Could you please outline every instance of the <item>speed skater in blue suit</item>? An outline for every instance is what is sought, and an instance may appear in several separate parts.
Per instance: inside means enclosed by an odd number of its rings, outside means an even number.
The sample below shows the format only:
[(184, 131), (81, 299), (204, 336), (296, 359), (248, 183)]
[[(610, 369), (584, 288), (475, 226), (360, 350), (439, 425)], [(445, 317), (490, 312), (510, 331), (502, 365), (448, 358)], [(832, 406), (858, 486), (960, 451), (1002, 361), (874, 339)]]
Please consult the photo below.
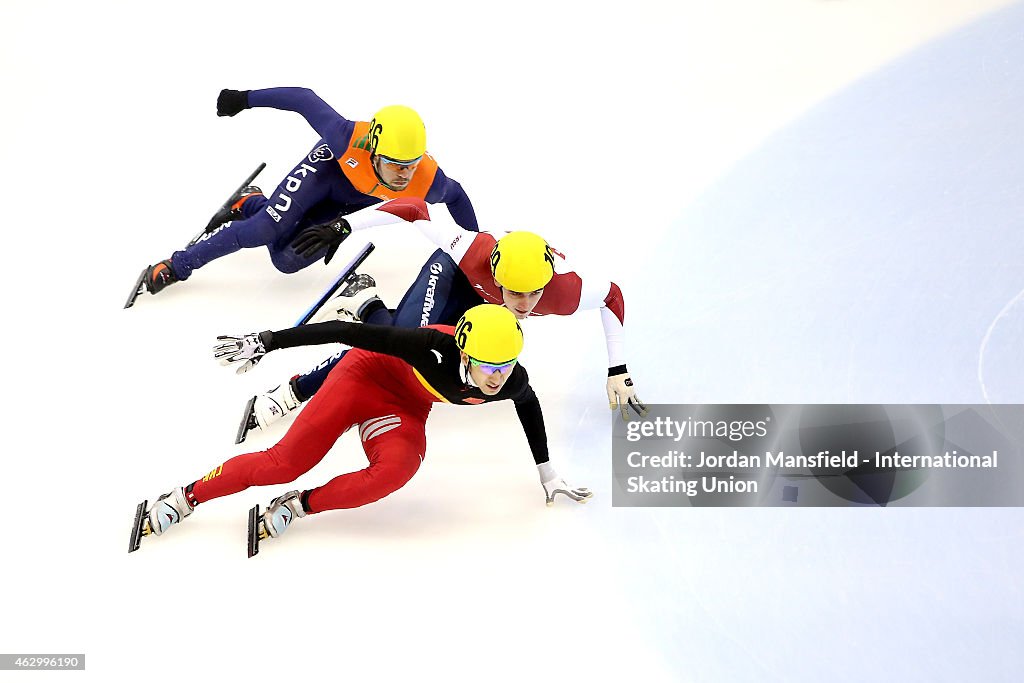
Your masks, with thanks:
[(210, 234), (148, 268), (142, 282), (152, 295), (174, 283), (188, 279), (194, 270), (243, 248), (266, 247), (272, 264), (281, 272), (294, 273), (323, 258), (328, 262), (337, 246), (310, 251), (293, 246), (298, 235), (315, 236), (345, 229), (341, 218), (359, 209), (396, 198), (413, 197), (445, 205), (455, 222), (469, 231), (479, 229), (471, 200), (458, 182), (446, 176), (426, 149), (425, 126), (415, 110), (397, 104), (380, 109), (369, 123), (345, 119), (310, 89), (288, 87), (246, 91), (222, 90), (217, 101), (218, 116), (233, 116), (246, 109), (263, 106), (301, 114), (321, 138), (269, 196), (253, 185), (238, 190), (215, 217)]

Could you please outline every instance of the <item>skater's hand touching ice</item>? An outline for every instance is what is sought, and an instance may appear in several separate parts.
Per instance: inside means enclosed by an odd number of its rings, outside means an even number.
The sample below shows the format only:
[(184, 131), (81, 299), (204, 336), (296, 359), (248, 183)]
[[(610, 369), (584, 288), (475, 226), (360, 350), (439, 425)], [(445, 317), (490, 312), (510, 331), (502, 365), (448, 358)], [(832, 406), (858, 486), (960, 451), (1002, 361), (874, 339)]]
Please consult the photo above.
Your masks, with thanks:
[(593, 492), (584, 487), (573, 487), (567, 484), (565, 480), (555, 472), (549, 462), (538, 465), (541, 482), (545, 492), (547, 506), (553, 506), (556, 496), (560, 494), (576, 502), (585, 503), (593, 496)]
[(546, 504), (550, 506), (554, 505), (555, 498), (559, 493), (575, 501), (581, 503), (586, 503), (589, 499), (593, 497), (593, 492), (584, 487), (570, 487), (562, 477), (557, 479), (542, 483), (546, 496)]
[(269, 344), (271, 332), (265, 331), (260, 333), (251, 333), (240, 336), (227, 335), (217, 336), (219, 343), (213, 347), (214, 356), (224, 366), (241, 363), (241, 366), (236, 369), (236, 375), (246, 372), (257, 364), (267, 352), (266, 348)]

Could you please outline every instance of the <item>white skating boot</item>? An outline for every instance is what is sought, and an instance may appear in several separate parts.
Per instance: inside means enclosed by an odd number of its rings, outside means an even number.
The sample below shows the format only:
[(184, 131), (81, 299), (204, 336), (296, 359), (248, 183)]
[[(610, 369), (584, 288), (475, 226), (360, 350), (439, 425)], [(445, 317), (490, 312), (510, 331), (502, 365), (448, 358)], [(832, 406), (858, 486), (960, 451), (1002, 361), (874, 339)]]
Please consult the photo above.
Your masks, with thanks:
[(189, 504), (182, 487), (178, 487), (171, 492), (160, 496), (148, 510), (145, 524), (148, 525), (148, 534), (144, 529), (144, 535), (153, 534), (160, 535), (172, 526), (191, 514), (194, 508)]
[(298, 409), (301, 403), (296, 396), (290, 380), (262, 395), (257, 396), (253, 406), (253, 411), (257, 426), (260, 430), (264, 430), (287, 414)]
[(250, 431), (255, 430), (263, 431), (286, 415), (296, 410), (301, 406), (301, 402), (296, 396), (292, 381), (288, 381), (261, 395), (256, 396), (249, 400), (246, 407), (236, 435), (236, 444), (243, 442)]
[(249, 511), (249, 558), (258, 553), (260, 541), (270, 538), (277, 538), (285, 531), (295, 518), (303, 517), (307, 514), (302, 506), (300, 491), (292, 490), (272, 500), (267, 509), (261, 515), (258, 504)]
[(299, 491), (291, 491), (272, 500), (267, 509), (262, 515), (260, 523), (260, 530), (261, 538), (271, 537), (275, 538), (283, 534), (294, 518), (305, 517), (306, 513), (302, 506)]
[(169, 493), (162, 495), (147, 509), (147, 500), (140, 503), (137, 508), (130, 543), (129, 553), (138, 549), (143, 536), (163, 534), (169, 528), (191, 514), (194, 508), (190, 504), (182, 487), (178, 487)]
[(374, 300), (380, 301), (377, 290), (375, 281), (371, 275), (354, 273), (347, 278), (345, 286), (317, 312), (309, 322), (313, 323), (339, 320), (347, 322), (361, 322), (360, 315), (367, 305)]

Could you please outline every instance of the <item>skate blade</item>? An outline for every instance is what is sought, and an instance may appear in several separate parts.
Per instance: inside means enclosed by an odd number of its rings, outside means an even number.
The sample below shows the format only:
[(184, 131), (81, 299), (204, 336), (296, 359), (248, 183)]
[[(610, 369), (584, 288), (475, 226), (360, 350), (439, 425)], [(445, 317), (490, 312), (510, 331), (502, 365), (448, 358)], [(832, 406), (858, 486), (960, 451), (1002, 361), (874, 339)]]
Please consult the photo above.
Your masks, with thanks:
[(248, 523), (248, 557), (251, 558), (258, 554), (260, 537), (259, 534), (259, 524), (258, 524), (260, 513), (259, 511), (260, 507), (258, 504), (249, 510)]
[(249, 431), (255, 427), (254, 404), (257, 397), (253, 396), (247, 403), (240, 423), (236, 435), (235, 444), (240, 444), (245, 441)]
[(126, 309), (132, 307), (138, 297), (145, 289), (145, 284), (144, 284), (149, 268), (148, 266), (142, 270), (136, 281), (134, 288), (126, 301), (124, 308)]
[(190, 247), (207, 238), (217, 231), (218, 223), (218, 217), (224, 209), (229, 208), (232, 198), (246, 187), (252, 184), (255, 179), (266, 167), (266, 163), (263, 161), (229, 197), (218, 211), (211, 218), (206, 227), (195, 236), (188, 244), (186, 248)]
[(149, 500), (143, 500), (137, 507), (129, 547), (129, 553), (133, 552), (139, 549), (144, 530), (143, 528), (146, 517), (146, 508)]
[(374, 243), (367, 243), (360, 251), (342, 270), (340, 275), (324, 293), (316, 303), (296, 322), (295, 327), (305, 324), (310, 321), (344, 284), (346, 280), (363, 262), (375, 248)]

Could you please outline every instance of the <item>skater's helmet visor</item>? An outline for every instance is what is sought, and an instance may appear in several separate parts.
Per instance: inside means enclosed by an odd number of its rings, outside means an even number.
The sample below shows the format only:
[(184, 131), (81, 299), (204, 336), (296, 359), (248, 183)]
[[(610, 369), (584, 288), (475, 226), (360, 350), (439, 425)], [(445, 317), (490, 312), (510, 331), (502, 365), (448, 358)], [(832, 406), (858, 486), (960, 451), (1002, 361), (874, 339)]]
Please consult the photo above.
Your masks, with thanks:
[(474, 358), (470, 357), (470, 363), (475, 366), (488, 375), (494, 374), (496, 372), (505, 375), (512, 371), (517, 362), (517, 358), (503, 363), (496, 364), (478, 360)]

